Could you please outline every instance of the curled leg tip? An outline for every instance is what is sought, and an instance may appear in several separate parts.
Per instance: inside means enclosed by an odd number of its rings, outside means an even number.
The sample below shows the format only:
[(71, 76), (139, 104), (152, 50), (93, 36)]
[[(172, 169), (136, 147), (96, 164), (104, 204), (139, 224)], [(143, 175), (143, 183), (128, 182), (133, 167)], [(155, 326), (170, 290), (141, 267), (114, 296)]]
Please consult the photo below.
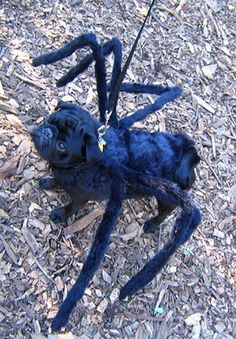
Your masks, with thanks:
[(119, 296), (119, 300), (122, 300), (126, 298), (126, 297), (130, 297), (131, 296), (135, 293), (137, 289), (133, 289), (135, 288), (133, 286), (129, 284), (129, 281), (121, 290)]
[(62, 327), (65, 327), (68, 321), (68, 319), (63, 318), (56, 316), (53, 320), (51, 326), (52, 331), (55, 332), (56, 332), (60, 331)]
[(127, 295), (126, 294), (124, 290), (124, 288), (122, 288), (119, 295), (119, 300), (121, 300), (125, 299)]

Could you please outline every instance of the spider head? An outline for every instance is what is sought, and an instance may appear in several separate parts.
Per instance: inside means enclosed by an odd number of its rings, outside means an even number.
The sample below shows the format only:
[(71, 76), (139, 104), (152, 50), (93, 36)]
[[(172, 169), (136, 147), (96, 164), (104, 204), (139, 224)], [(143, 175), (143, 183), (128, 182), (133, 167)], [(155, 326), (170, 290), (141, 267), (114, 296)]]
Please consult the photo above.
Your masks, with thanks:
[(70, 168), (78, 165), (84, 163), (90, 164), (101, 160), (102, 156), (103, 155), (98, 146), (98, 130), (100, 123), (87, 112), (79, 106), (73, 103), (58, 102), (57, 111), (50, 115), (49, 119), (40, 126), (34, 129), (31, 134), (33, 141), (38, 152), (43, 159), (47, 160), (50, 164), (60, 168)]

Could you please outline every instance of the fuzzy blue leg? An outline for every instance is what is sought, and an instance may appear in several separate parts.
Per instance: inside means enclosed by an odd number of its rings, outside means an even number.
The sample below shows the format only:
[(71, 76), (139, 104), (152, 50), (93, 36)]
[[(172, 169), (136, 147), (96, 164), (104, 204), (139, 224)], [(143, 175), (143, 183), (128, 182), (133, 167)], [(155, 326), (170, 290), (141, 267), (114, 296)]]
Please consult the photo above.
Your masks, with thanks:
[(129, 184), (131, 183), (137, 189), (146, 194), (155, 196), (157, 200), (170, 202), (179, 206), (183, 209), (176, 221), (171, 239), (164, 247), (161, 251), (158, 252), (150, 262), (146, 264), (142, 270), (138, 274), (131, 278), (125, 286), (121, 290), (119, 298), (122, 299), (133, 294), (138, 290), (150, 282), (168, 261), (170, 258), (182, 244), (188, 240), (192, 233), (200, 223), (201, 219), (200, 211), (196, 206), (192, 205), (191, 201), (187, 193), (183, 191), (176, 185), (166, 180), (153, 178), (155, 177), (141, 175), (143, 176), (138, 175), (133, 171), (126, 170), (126, 174), (129, 179)]
[[(58, 50), (47, 54), (45, 54), (33, 59), (33, 66), (38, 66), (44, 64), (50, 64), (67, 57), (74, 53), (78, 49), (88, 46), (92, 49), (93, 54), (93, 58), (95, 61), (95, 73), (96, 77), (99, 106), (100, 115), (105, 122), (105, 115), (107, 103), (107, 92), (106, 77), (105, 58), (103, 54), (103, 47), (97, 43), (96, 35), (92, 33), (87, 33), (89, 34), (84, 34), (73, 40), (67, 43), (65, 46)], [(88, 60), (85, 60), (82, 68), (87, 66)], [(91, 57), (87, 59), (91, 60)]]
[(63, 47), (55, 51), (41, 55), (40, 56), (33, 59), (33, 67), (37, 67), (41, 65), (48, 65), (67, 57), (71, 55), (77, 50), (87, 46), (89, 46), (93, 49), (96, 49), (98, 45), (97, 38), (96, 40), (96, 35), (92, 33), (86, 33), (88, 34), (83, 34), (69, 42)]
[[(122, 51), (122, 47), (120, 42), (118, 38), (114, 38), (102, 45), (103, 55), (106, 56), (112, 53), (114, 54), (114, 64), (113, 66), (111, 82), (109, 86), (111, 91), (112, 91), (119, 76), (121, 71)], [(77, 77), (88, 68), (90, 64), (94, 61), (94, 55), (91, 53), (86, 56), (74, 67), (65, 75), (58, 80), (57, 85), (59, 87), (66, 85)], [(115, 107), (110, 120), (110, 124), (114, 126), (118, 125), (117, 124), (116, 109)]]
[(179, 87), (174, 87), (166, 89), (163, 93), (162, 93), (158, 99), (156, 99), (154, 103), (149, 105), (146, 107), (137, 111), (131, 115), (120, 120), (119, 125), (120, 128), (124, 130), (129, 128), (130, 127), (136, 122), (140, 121), (144, 119), (150, 114), (160, 109), (167, 103), (174, 100), (175, 99), (182, 93), (182, 89)]
[[(89, 53), (91, 54), (86, 55), (82, 60), (67, 73), (57, 81), (57, 86), (60, 87), (64, 86), (75, 79), (77, 77), (87, 69), (94, 60), (94, 58), (93, 53)], [(113, 38), (107, 42), (102, 45), (104, 57), (110, 54), (115, 49), (114, 46), (115, 45), (117, 40), (120, 41), (116, 38)], [(121, 49), (121, 44), (120, 47)]]
[(77, 303), (82, 297), (86, 288), (93, 277), (95, 272), (99, 267), (103, 259), (108, 246), (111, 233), (116, 224), (125, 194), (125, 184), (121, 175), (117, 169), (113, 172), (113, 177), (111, 191), (111, 195), (109, 200), (102, 220), (97, 230), (93, 244), (79, 276), (75, 284), (69, 292), (66, 298), (62, 304), (58, 312), (51, 325), (53, 331), (58, 331), (67, 324), (70, 315)]
[[(161, 85), (144, 84), (134, 83), (123, 83), (121, 86), (120, 92), (123, 92), (137, 94), (143, 93), (141, 94), (151, 94), (160, 95), (163, 93), (168, 92), (170, 88), (169, 87), (165, 87)], [(108, 91), (111, 91), (111, 87), (112, 86), (108, 85)]]

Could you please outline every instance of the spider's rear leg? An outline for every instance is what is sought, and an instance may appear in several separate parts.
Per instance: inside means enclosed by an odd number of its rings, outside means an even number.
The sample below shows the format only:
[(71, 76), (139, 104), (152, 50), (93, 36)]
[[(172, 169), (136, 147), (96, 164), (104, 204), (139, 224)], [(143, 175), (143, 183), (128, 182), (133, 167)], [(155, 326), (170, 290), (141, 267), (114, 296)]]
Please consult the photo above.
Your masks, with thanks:
[(148, 220), (144, 223), (143, 229), (145, 233), (153, 233), (158, 226), (169, 216), (176, 207), (175, 205), (166, 202), (160, 201), (158, 201), (158, 216), (152, 218)]
[[(195, 176), (194, 169), (198, 163), (199, 163), (200, 159), (195, 148), (191, 146), (191, 148), (187, 150), (184, 154), (175, 171), (174, 179), (181, 189), (190, 189), (195, 181)], [(160, 225), (172, 212), (176, 207), (176, 205), (158, 200), (158, 216), (146, 221), (143, 228), (145, 233), (153, 233), (156, 227)]]

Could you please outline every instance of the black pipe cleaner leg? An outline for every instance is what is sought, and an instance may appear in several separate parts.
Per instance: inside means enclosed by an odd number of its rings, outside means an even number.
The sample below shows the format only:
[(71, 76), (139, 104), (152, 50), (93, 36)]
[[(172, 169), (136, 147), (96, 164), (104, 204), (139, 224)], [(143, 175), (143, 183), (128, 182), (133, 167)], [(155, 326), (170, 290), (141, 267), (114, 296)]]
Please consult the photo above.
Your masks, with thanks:
[(95, 61), (95, 72), (97, 83), (97, 88), (99, 105), (99, 109), (102, 122), (105, 122), (105, 115), (107, 104), (107, 92), (106, 77), (105, 58), (103, 54), (102, 46), (98, 44), (97, 40), (96, 35), (92, 33), (83, 34), (77, 38), (69, 42), (63, 47), (53, 52), (45, 54), (33, 59), (33, 66), (38, 66), (44, 64), (51, 64), (57, 61), (67, 57), (74, 53), (78, 49), (88, 46), (92, 49), (93, 53), (93, 58)]
[(174, 100), (175, 99), (182, 93), (182, 89), (179, 87), (171, 87), (173, 88), (169, 88), (161, 94), (159, 98), (157, 98), (153, 104), (151, 104), (144, 108), (137, 111), (131, 115), (124, 118), (120, 120), (119, 125), (120, 128), (124, 130), (129, 128), (130, 127), (136, 122), (140, 121), (144, 119), (150, 114), (160, 109), (167, 103)]
[(69, 292), (66, 298), (62, 304), (58, 312), (51, 325), (53, 331), (57, 331), (67, 324), (70, 315), (77, 303), (82, 297), (86, 288), (94, 275), (95, 272), (99, 267), (104, 257), (107, 248), (109, 244), (110, 235), (116, 224), (125, 194), (125, 184), (122, 176), (116, 168), (115, 172), (111, 169), (113, 176), (110, 199), (109, 200), (102, 220), (97, 230), (94, 241), (87, 258), (83, 266), (80, 274), (75, 284)]
[[(112, 92), (114, 88), (116, 82), (119, 76), (121, 71), (122, 51), (122, 47), (120, 42), (118, 38), (112, 38), (111, 40), (102, 45), (102, 50), (104, 57), (112, 53), (114, 54), (114, 61), (111, 80), (109, 87), (110, 87), (110, 92)], [(66, 74), (57, 81), (57, 86), (60, 87), (65, 85), (72, 81), (88, 68), (91, 63), (95, 60), (93, 53), (87, 55), (74, 67)], [(111, 126), (117, 126), (116, 107), (115, 107), (109, 121)], [(101, 116), (100, 119), (101, 121)]]
[(119, 298), (123, 300), (126, 296), (130, 296), (150, 282), (169, 260), (171, 255), (175, 253), (180, 246), (187, 241), (193, 232), (199, 224), (201, 220), (201, 215), (199, 209), (191, 203), (190, 197), (176, 185), (166, 180), (161, 179), (157, 179), (154, 177), (137, 174), (133, 171), (126, 170), (126, 176), (128, 173), (129, 180), (135, 188), (141, 191), (142, 193), (155, 196), (159, 200), (171, 202), (181, 207), (182, 209), (179, 217), (177, 218), (171, 238), (168, 243), (164, 246), (162, 250), (157, 253), (150, 262), (146, 264), (140, 272), (129, 280), (127, 284), (121, 289)]
[[(81, 61), (57, 81), (57, 86), (60, 87), (67, 85), (68, 83), (72, 81), (87, 69), (94, 60), (94, 58), (93, 53), (89, 53), (91, 54), (86, 55)], [(121, 43), (119, 42), (118, 44), (119, 39), (115, 38), (112, 38), (112, 39), (102, 45), (103, 51), (103, 55), (106, 56), (118, 49), (118, 45), (117, 47), (115, 46)], [(117, 57), (115, 53), (114, 54), (114, 58), (119, 57), (118, 53), (117, 52)], [(122, 52), (122, 47), (120, 44), (120, 48)]]
[(46, 65), (54, 63), (57, 61), (61, 60), (71, 55), (77, 50), (82, 48), (88, 46), (95, 48), (97, 47), (98, 43), (96, 37), (96, 35), (92, 33), (85, 33), (67, 43), (61, 48), (55, 51), (38, 56), (40, 57), (35, 57), (33, 60), (33, 67), (37, 67), (41, 65)]

